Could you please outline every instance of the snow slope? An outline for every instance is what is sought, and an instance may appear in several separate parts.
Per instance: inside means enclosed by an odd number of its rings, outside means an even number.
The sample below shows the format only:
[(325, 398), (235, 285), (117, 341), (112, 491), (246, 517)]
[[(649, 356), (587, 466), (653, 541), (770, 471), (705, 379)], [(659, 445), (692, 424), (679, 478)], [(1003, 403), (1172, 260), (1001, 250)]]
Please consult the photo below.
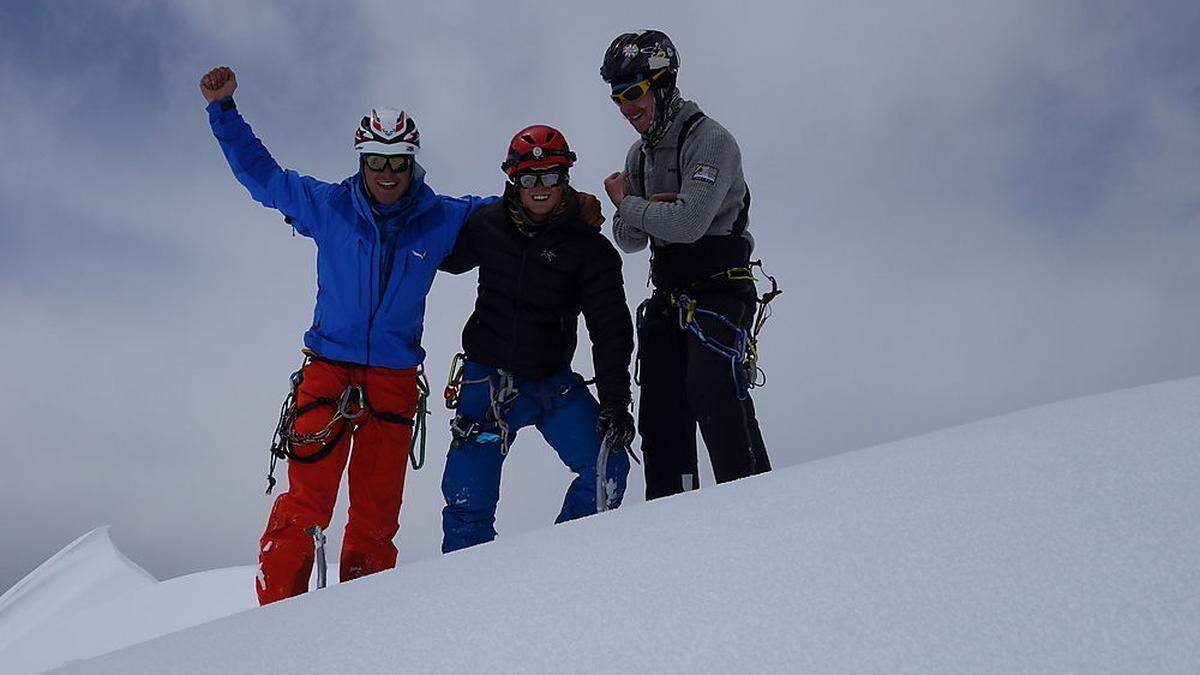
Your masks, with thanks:
[(46, 561), (0, 597), (0, 655), (4, 671), (27, 670), (30, 664), (54, 664), (62, 662), (45, 653), (52, 648), (55, 652), (63, 641), (62, 625), (84, 608), (153, 586), (157, 583), (153, 576), (129, 560), (114, 547), (106, 526), (83, 535)]
[(824, 460), (499, 541), (190, 629), (72, 666), (69, 672), (393, 672), (734, 671), (1192, 671), (1200, 657), (1200, 377), (1046, 406)]
[[(6, 675), (39, 673), (72, 661), (100, 655), (196, 625), (258, 607), (254, 589), (257, 566), (245, 566), (204, 571), (159, 582), (123, 556), (112, 544), (106, 527), (97, 529), (75, 542), (26, 577), (13, 589), (38, 589), (0, 598), (0, 671)], [(62, 574), (60, 561), (70, 558), (72, 574)], [(337, 579), (337, 564), (329, 566), (330, 578)]]

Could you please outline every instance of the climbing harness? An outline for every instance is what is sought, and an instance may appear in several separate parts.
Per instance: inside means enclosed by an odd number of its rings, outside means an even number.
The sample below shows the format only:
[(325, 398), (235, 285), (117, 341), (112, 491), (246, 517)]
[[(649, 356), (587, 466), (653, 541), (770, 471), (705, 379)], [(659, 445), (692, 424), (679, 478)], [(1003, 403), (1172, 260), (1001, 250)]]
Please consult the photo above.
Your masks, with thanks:
[[(452, 449), (472, 439), (484, 442), (500, 441), (500, 453), (505, 456), (510, 449), (511, 431), (507, 418), (507, 414), (520, 393), (515, 383), (515, 378), (511, 372), (496, 368), (496, 378), (487, 376), (471, 380), (465, 378), (467, 360), (464, 354), (458, 353), (452, 359), (447, 384), (443, 394), (447, 409), (457, 409), (461, 401), (462, 386), (487, 383), (489, 388), (489, 401), (484, 421), (471, 420), (460, 412), (451, 420)], [(611, 452), (624, 451), (639, 465), (640, 461), (629, 445), (617, 446), (615, 439), (615, 432), (610, 430), (601, 440), (596, 469), (596, 512), (608, 511), (611, 494), (607, 473), (608, 456)], [(566, 383), (554, 395), (566, 395), (575, 385)], [(595, 379), (587, 380), (580, 379), (580, 384), (587, 386), (595, 383)]]
[[(745, 401), (752, 389), (766, 384), (766, 374), (758, 365), (757, 341), (763, 326), (771, 314), (770, 302), (782, 293), (774, 277), (763, 273), (772, 288), (761, 296), (755, 291), (755, 313), (748, 329), (738, 325), (720, 313), (699, 306), (696, 296), (725, 282), (758, 282), (752, 268), (762, 268), (761, 260), (726, 268), (699, 280), (689, 276), (682, 279), (673, 279), (673, 274), (659, 274), (679, 265), (695, 271), (695, 261), (715, 246), (734, 255), (736, 243), (742, 240), (747, 227), (751, 199), (748, 185), (740, 208), (728, 235), (708, 235), (690, 244), (655, 245), (651, 247), (651, 264), (647, 286), (654, 285), (655, 289), (651, 297), (639, 305), (636, 314), (637, 328), (640, 336), (651, 301), (664, 298), (679, 312), (679, 328), (692, 334), (702, 345), (729, 361), (738, 398)], [(675, 176), (683, 187), (683, 172), (682, 159), (685, 142), (694, 127), (706, 120), (706, 114), (696, 111), (681, 124), (675, 148)], [(696, 318), (705, 317), (727, 328), (732, 334), (732, 342), (724, 342), (706, 332)], [(646, 171), (646, 148), (639, 153), (636, 178), (640, 183), (643, 195), (649, 195)], [(641, 341), (635, 361), (634, 381), (640, 385)], [(708, 248), (697, 248), (708, 241)]]
[[(679, 328), (693, 335), (700, 344), (729, 361), (738, 400), (746, 400), (750, 390), (766, 384), (766, 373), (758, 364), (758, 336), (772, 313), (771, 302), (782, 293), (774, 276), (762, 272), (771, 285), (771, 289), (761, 295), (755, 294), (755, 313), (748, 329), (738, 325), (719, 312), (702, 308), (692, 293), (703, 292), (697, 283), (679, 292), (656, 291), (651, 297), (641, 303), (636, 311), (637, 329), (641, 335), (650, 303), (656, 298), (665, 297), (669, 305), (677, 310)], [(707, 281), (759, 281), (752, 271), (754, 267), (762, 268), (762, 261), (751, 261), (747, 266), (731, 268), (714, 274)], [(731, 342), (724, 342), (706, 332), (697, 320), (698, 316), (708, 318), (725, 327), (733, 336)], [(634, 381), (640, 385), (640, 348), (635, 363)]]
[[(464, 354), (460, 353), (453, 356), (447, 384), (443, 394), (447, 408), (456, 410), (460, 404), (462, 386), (487, 383), (489, 388), (489, 405), (483, 421), (474, 421), (459, 413), (451, 420), (452, 445), (456, 445), (475, 437), (483, 437), (487, 440), (493, 440), (485, 435), (496, 436), (501, 442), (501, 454), (507, 454), (510, 446), (511, 428), (507, 420), (507, 413), (519, 394), (513, 373), (498, 368), (495, 380), (488, 376), (471, 380), (465, 379), (466, 359)], [(495, 434), (491, 429), (499, 430), (499, 434)]]
[[(422, 365), (418, 367), (416, 377), (418, 396), (416, 415), (411, 418), (397, 413), (375, 410), (371, 405), (361, 384), (351, 382), (337, 397), (319, 397), (304, 405), (297, 407), (297, 398), (305, 367), (315, 360), (324, 360), (306, 348), (301, 367), (290, 376), (291, 387), (281, 406), (280, 416), (269, 450), (271, 456), (267, 478), (266, 494), (271, 494), (276, 482), (274, 475), (278, 459), (284, 459), (306, 464), (318, 462), (330, 454), (348, 431), (353, 435), (354, 431), (371, 417), (387, 423), (404, 424), (414, 428), (408, 452), (414, 471), (424, 466), (425, 456), (429, 389)], [(295, 423), (301, 416), (323, 406), (330, 406), (335, 409), (328, 423), (315, 433), (303, 434), (296, 432)], [(321, 447), (310, 454), (300, 455), (294, 446), (322, 443)]]
[[(737, 325), (718, 312), (699, 308), (696, 300), (685, 294), (673, 295), (669, 298), (678, 311), (680, 328), (689, 332), (704, 346), (721, 357), (729, 360), (731, 372), (739, 400), (746, 400), (750, 389), (765, 384), (765, 374), (757, 364), (757, 350), (755, 341), (751, 339), (749, 331)], [(732, 344), (723, 342), (708, 334), (696, 319), (697, 316), (709, 317), (722, 325), (733, 335)]]

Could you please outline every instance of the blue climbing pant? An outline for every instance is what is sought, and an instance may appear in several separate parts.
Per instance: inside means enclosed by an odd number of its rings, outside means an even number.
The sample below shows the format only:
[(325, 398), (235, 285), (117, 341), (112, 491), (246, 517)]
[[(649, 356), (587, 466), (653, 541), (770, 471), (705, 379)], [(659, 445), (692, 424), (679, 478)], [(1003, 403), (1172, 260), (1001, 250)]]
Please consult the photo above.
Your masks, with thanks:
[[(501, 480), (501, 469), (506, 453), (502, 440), (502, 431), (492, 412), (493, 392), (498, 392), (502, 380), (495, 369), (467, 361), (455, 425), (467, 432), (455, 436), (448, 453), (441, 487), (446, 504), (443, 510), (443, 554), (493, 540), (497, 536), (494, 526)], [(512, 446), (519, 429), (534, 425), (576, 476), (568, 488), (556, 524), (597, 513), (597, 468), (601, 442), (594, 429), (599, 406), (578, 374), (565, 370), (544, 379), (512, 378), (517, 392), (501, 410), (503, 420), (508, 426), (508, 445)], [(608, 454), (604, 484), (607, 508), (618, 508), (623, 497), (630, 465), (628, 455), (621, 450)]]

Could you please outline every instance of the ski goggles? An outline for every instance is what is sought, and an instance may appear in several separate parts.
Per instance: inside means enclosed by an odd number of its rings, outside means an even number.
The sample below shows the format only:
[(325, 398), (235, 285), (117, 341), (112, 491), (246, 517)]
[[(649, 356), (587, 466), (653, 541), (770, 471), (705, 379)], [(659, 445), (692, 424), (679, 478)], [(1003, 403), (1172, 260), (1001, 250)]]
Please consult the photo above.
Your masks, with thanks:
[(565, 180), (566, 176), (566, 172), (562, 171), (546, 171), (544, 172), (523, 172), (514, 176), (513, 182), (521, 188), (531, 189), (539, 185), (548, 188), (555, 187)]
[(637, 100), (643, 96), (650, 89), (651, 84), (649, 79), (644, 79), (633, 83), (614, 87), (611, 97), (614, 102), (619, 105), (624, 102), (632, 102)]
[(364, 154), (362, 157), (364, 164), (370, 169), (374, 171), (383, 171), (385, 167), (389, 166), (394, 173), (402, 173), (408, 170), (411, 164), (411, 157), (407, 155), (392, 155)]

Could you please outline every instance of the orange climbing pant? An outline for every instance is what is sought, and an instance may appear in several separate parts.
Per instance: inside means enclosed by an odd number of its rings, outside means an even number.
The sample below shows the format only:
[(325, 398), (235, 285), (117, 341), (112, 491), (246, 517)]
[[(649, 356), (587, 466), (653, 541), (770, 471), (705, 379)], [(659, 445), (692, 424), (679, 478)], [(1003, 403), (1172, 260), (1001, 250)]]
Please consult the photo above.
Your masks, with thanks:
[[(392, 541), (399, 528), (398, 522), (413, 426), (371, 415), (371, 410), (413, 419), (417, 404), (416, 369), (395, 369), (313, 360), (304, 367), (296, 396), (297, 410), (319, 399), (336, 399), (352, 385), (359, 385), (368, 404), (361, 417), (349, 422), (340, 419), (333, 425), (331, 440), (342, 424), (348, 426), (328, 455), (312, 463), (288, 461), (288, 490), (276, 498), (259, 545), (259, 571), (255, 584), (261, 606), (306, 592), (314, 560), (313, 539), (305, 530), (316, 525), (326, 530), (331, 520), (342, 475), (349, 463), (349, 513), (340, 556), (339, 577), (343, 582), (394, 567), (398, 551)], [(294, 428), (296, 435), (315, 434), (327, 426), (337, 410), (336, 404), (320, 405), (297, 416)], [(319, 451), (324, 441), (292, 445), (295, 453), (303, 457)]]

